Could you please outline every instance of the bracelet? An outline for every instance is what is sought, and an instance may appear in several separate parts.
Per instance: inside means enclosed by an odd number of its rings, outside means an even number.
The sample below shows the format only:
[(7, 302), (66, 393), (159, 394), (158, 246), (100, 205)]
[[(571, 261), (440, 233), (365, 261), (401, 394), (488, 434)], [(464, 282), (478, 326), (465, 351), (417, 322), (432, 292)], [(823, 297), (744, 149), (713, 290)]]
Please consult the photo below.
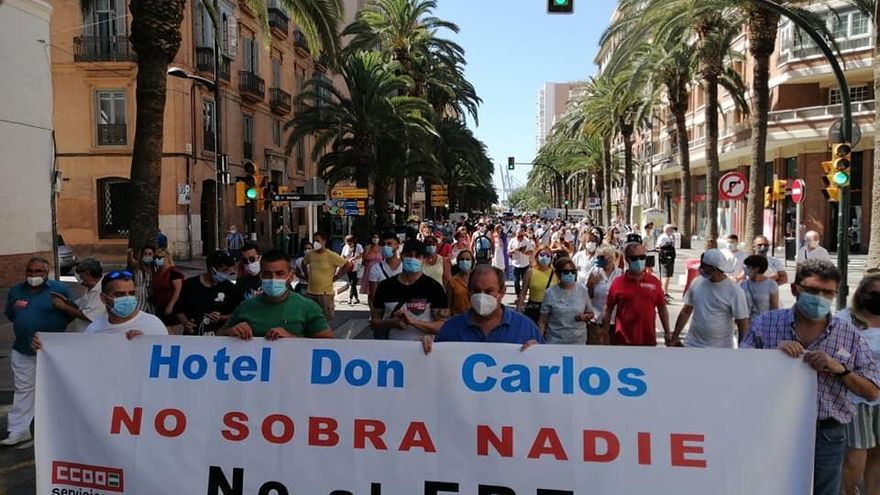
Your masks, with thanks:
[(842, 378), (850, 374), (851, 370), (844, 366), (844, 370), (838, 373), (833, 373), (834, 377)]

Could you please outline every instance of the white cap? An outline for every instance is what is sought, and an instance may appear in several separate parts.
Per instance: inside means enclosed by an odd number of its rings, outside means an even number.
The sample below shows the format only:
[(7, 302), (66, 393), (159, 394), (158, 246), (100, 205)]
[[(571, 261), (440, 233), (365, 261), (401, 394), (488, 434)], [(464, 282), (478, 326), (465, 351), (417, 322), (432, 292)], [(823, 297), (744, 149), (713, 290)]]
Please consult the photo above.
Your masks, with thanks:
[(715, 249), (709, 249), (703, 253), (701, 260), (701, 264), (714, 267), (725, 273), (731, 273), (733, 270), (733, 259), (725, 255), (721, 250)]

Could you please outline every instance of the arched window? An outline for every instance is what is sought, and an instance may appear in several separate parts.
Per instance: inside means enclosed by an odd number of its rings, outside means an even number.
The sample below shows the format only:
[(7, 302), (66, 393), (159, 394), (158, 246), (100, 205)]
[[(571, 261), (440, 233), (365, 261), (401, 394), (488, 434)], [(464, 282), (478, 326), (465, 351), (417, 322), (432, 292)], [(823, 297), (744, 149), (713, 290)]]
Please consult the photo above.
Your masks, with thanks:
[(97, 184), (98, 228), (99, 239), (127, 238), (129, 231), (131, 212), (131, 202), (129, 201), (130, 183), (128, 179), (115, 177), (98, 179)]

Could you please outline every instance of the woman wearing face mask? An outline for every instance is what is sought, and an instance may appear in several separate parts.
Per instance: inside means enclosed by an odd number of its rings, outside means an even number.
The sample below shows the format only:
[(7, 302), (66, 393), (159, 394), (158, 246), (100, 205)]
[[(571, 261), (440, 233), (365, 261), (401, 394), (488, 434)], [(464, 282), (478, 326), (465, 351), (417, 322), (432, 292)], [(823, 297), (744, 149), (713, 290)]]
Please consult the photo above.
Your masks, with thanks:
[[(860, 493), (857, 489), (860, 480), (864, 480), (865, 494), (880, 494), (880, 421), (880, 401), (867, 401), (853, 394), (849, 394), (850, 401), (857, 407), (856, 415), (847, 427), (847, 449), (843, 468), (844, 492), (848, 495)], [(850, 309), (839, 311), (837, 318), (852, 322), (861, 331), (862, 340), (867, 343), (873, 355), (875, 362), (880, 362), (880, 273), (865, 275), (853, 295)]]
[(155, 314), (154, 306), (152, 300), (153, 291), (152, 288), (152, 278), (156, 270), (154, 259), (156, 248), (148, 244), (141, 249), (140, 258), (135, 258), (133, 249), (128, 249), (127, 254), (128, 271), (133, 274), (133, 278), (137, 292), (138, 306), (138, 310), (146, 312), (151, 314)]
[(371, 238), (371, 242), (369, 246), (367, 246), (363, 253), (363, 258), (364, 268), (363, 272), (364, 276), (361, 278), (360, 293), (363, 294), (370, 294), (369, 281), (369, 275), (375, 265), (383, 261), (384, 257), (382, 251), (382, 247), (380, 244), (380, 236), (378, 233), (374, 233)]
[(592, 261), (597, 250), (597, 246), (595, 242), (591, 240), (589, 234), (586, 233), (581, 236), (581, 240), (579, 243), (580, 250), (576, 253), (572, 259), (578, 270), (578, 279), (581, 283), (586, 284), (591, 270), (593, 266)]
[(358, 281), (360, 274), (361, 262), (363, 258), (364, 250), (353, 235), (348, 235), (345, 239), (345, 245), (342, 249), (341, 255), (344, 259), (352, 264), (352, 268), (347, 274), (349, 282), (349, 306), (353, 300), (356, 304), (360, 304), (358, 293)]
[(431, 235), (426, 237), (424, 242), (425, 254), (422, 267), (422, 272), (442, 285), (444, 285), (449, 276), (449, 270), (447, 261), (437, 253), (437, 239)]
[(584, 285), (577, 283), (577, 268), (572, 260), (567, 258), (562, 258), (556, 262), (554, 267), (559, 283), (547, 289), (541, 307), (538, 325), (547, 344), (575, 344), (584, 345), (587, 341), (587, 322), (593, 319), (595, 315), (592, 308), (588, 291)]
[(752, 255), (745, 258), (743, 262), (743, 268), (746, 279), (739, 284), (746, 296), (746, 300), (750, 311), (750, 318), (753, 318), (765, 312), (778, 309), (779, 303), (778, 285), (773, 281), (768, 279), (765, 275), (768, 265), (768, 261), (764, 256), (756, 255)]
[(174, 308), (179, 298), (183, 285), (185, 275), (174, 267), (174, 264), (167, 250), (159, 248), (154, 255), (154, 264), (157, 270), (152, 279), (152, 298), (155, 303), (159, 317), (169, 329), (169, 333), (180, 333), (170, 329), (178, 327), (179, 323), (174, 313)]
[(523, 282), (523, 288), (517, 300), (516, 306), (518, 311), (522, 312), (536, 323), (540, 314), (540, 308), (543, 301), (546, 289), (557, 281), (555, 276), (551, 267), (552, 253), (547, 246), (542, 246), (536, 250), (532, 268), (524, 275)]
[(492, 240), (494, 248), (491, 264), (494, 267), (505, 272), (507, 265), (507, 239), (504, 233), (503, 225), (497, 224), (494, 229)]
[(469, 251), (462, 251), (457, 258), (457, 264), (458, 270), (456, 274), (449, 277), (446, 287), (448, 302), (451, 314), (461, 314), (466, 312), (471, 308), (470, 297), (468, 287), (470, 275), (474, 267), (474, 255)]
[[(608, 245), (604, 245), (597, 250), (592, 260), (592, 265), (587, 280), (587, 287), (595, 315), (592, 321), (588, 323), (588, 344), (607, 344), (610, 342), (601, 342), (599, 329), (601, 325), (607, 297), (611, 285), (614, 280), (623, 274), (623, 270), (618, 267), (618, 251)], [(609, 329), (609, 335), (613, 335), (615, 330), (615, 315), (612, 313)]]

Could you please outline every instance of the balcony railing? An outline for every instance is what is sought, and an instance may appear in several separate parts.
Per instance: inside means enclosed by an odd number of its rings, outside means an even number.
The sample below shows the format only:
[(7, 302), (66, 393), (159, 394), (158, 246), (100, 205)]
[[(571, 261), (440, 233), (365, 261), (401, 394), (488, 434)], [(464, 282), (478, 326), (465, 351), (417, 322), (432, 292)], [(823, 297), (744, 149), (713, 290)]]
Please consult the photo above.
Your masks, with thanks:
[(239, 71), (239, 88), (242, 98), (248, 99), (252, 101), (262, 101), (265, 96), (265, 87), (264, 80), (254, 73), (250, 71)]
[(310, 52), (309, 51), (308, 44), (305, 37), (304, 33), (299, 29), (295, 28), (293, 32), (294, 34), (294, 44), (295, 48), (299, 49), (306, 53)]
[(74, 60), (77, 62), (129, 62), (136, 61), (136, 54), (132, 49), (127, 36), (123, 35), (116, 36), (80, 36), (74, 38)]
[(127, 124), (98, 124), (97, 129), (97, 144), (100, 146), (125, 146), (127, 143)]
[(268, 20), (270, 28), (274, 34), (279, 35), (279, 37), (286, 38), (288, 35), (289, 23), (289, 19), (286, 13), (281, 9), (274, 7), (270, 7), (268, 10)]
[[(768, 122), (773, 123), (779, 123), (792, 121), (815, 120), (820, 120), (840, 117), (842, 113), (840, 104), (828, 105), (770, 112), (768, 116)], [(853, 115), (868, 113), (873, 113), (875, 106), (875, 100), (852, 102), (852, 111)]]
[(289, 114), (292, 108), (291, 103), (291, 95), (277, 87), (270, 88), (270, 107), (275, 113), (284, 114)]
[[(792, 47), (782, 50), (779, 54), (778, 63), (782, 64), (815, 57), (819, 57), (823, 55), (822, 51), (814, 43), (810, 42), (808, 44), (796, 47)], [(863, 36), (858, 38), (840, 39), (836, 40), (837, 48), (842, 52), (852, 50), (867, 49), (872, 47), (872, 36)]]
[(253, 159), (253, 144), (252, 142), (244, 141), (243, 144), (243, 153), (244, 159)]
[[(214, 67), (214, 52), (213, 47), (205, 47), (201, 46), (196, 48), (196, 68), (198, 71), (207, 73), (213, 75)], [(230, 79), (230, 70), (231, 60), (228, 56), (224, 55), (220, 67), (220, 78), (228, 82)]]

